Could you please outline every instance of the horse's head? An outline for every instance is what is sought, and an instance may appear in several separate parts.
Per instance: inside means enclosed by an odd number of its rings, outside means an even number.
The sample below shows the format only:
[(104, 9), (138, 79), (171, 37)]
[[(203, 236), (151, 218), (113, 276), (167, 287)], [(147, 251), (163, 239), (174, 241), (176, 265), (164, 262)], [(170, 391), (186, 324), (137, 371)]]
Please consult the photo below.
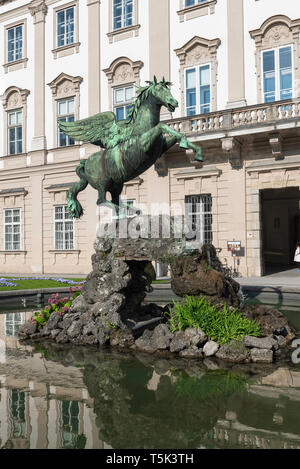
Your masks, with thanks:
[(155, 76), (154, 75), (154, 80), (151, 84), (151, 93), (155, 98), (158, 103), (159, 104), (165, 106), (170, 112), (174, 112), (175, 108), (179, 107), (178, 106), (178, 101), (174, 99), (174, 98), (171, 93), (169, 87), (171, 84), (170, 82), (166, 82), (164, 77), (161, 82), (157, 82), (157, 80)]

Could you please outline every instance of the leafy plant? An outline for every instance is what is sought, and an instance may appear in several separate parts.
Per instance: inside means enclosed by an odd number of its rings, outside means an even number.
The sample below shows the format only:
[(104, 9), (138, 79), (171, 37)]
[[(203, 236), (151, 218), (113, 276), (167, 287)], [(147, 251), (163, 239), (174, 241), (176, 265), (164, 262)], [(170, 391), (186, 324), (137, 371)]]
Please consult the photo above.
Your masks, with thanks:
[(58, 293), (52, 295), (48, 301), (48, 305), (43, 308), (42, 310), (34, 312), (34, 314), (31, 318), (30, 321), (37, 324), (38, 329), (41, 329), (48, 321), (52, 313), (55, 313), (61, 316), (69, 312), (71, 306), (75, 298), (80, 295), (81, 287), (77, 287), (75, 291), (71, 286), (69, 290), (72, 296), (60, 298)]
[(212, 305), (203, 297), (195, 297), (187, 296), (183, 303), (174, 301), (174, 311), (170, 307), (167, 315), (169, 318), (169, 325), (173, 333), (188, 328), (196, 328), (200, 327), (211, 339), (221, 344), (225, 344), (233, 340), (242, 340), (245, 335), (260, 336), (260, 327), (258, 323), (242, 317), (241, 313), (236, 310), (231, 310), (226, 304), (221, 310)]

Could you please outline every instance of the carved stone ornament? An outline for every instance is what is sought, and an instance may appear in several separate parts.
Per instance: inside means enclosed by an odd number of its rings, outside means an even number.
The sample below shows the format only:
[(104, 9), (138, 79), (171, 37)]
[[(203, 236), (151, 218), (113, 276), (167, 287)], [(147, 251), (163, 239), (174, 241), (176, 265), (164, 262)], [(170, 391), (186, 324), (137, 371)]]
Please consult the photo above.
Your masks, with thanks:
[(34, 18), (35, 23), (36, 22), (44, 20), (47, 10), (47, 5), (46, 5), (44, 0), (34, 0), (29, 4), (28, 8), (31, 14)]
[(22, 107), (26, 104), (27, 98), (28, 94), (29, 96), (30, 91), (26, 89), (22, 89), (12, 86), (14, 87), (9, 87), (5, 92), (2, 98), (3, 106), (5, 110), (16, 109)]
[(236, 169), (241, 168), (242, 164), (241, 155), (241, 144), (236, 138), (232, 137), (228, 137), (221, 140), (222, 142), (222, 150), (224, 154), (228, 157), (228, 161), (229, 161), (233, 169)]
[(81, 76), (73, 77), (62, 72), (58, 77), (48, 84), (52, 91), (53, 96), (59, 98), (73, 96), (79, 92), (80, 85), (83, 80)]
[(129, 59), (130, 58), (124, 57), (120, 57), (112, 62), (109, 68), (103, 70), (106, 75), (108, 79), (108, 83), (111, 84), (117, 85), (130, 82), (131, 81), (135, 81), (139, 80), (139, 74), (140, 70), (144, 65), (142, 61), (138, 61), (134, 62)]
[(276, 133), (274, 134), (269, 135), (269, 142), (272, 150), (272, 154), (275, 158), (277, 160), (285, 159), (284, 158), (282, 146), (283, 141), (281, 135), (278, 133)]
[(195, 154), (193, 150), (189, 149), (187, 151), (186, 149), (186, 154), (189, 160), (190, 164), (194, 166), (196, 170), (203, 167), (203, 162), (201, 162), (195, 159)]
[(180, 48), (174, 50), (180, 61), (180, 65), (192, 65), (203, 62), (207, 60), (216, 58), (217, 50), (221, 42), (219, 39), (210, 40), (196, 36)]
[(300, 19), (292, 20), (288, 17), (284, 15), (278, 15), (267, 19), (262, 25), (259, 29), (250, 31), (251, 38), (255, 39), (256, 46), (260, 49), (286, 44), (293, 42), (293, 38), (299, 38), (300, 23)]

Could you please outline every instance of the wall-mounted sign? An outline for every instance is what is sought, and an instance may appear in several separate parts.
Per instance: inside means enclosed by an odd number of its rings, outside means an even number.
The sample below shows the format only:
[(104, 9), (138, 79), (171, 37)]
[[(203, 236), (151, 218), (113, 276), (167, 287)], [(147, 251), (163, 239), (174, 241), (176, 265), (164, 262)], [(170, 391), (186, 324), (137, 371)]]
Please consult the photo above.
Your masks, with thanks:
[(228, 241), (227, 243), (227, 247), (228, 251), (234, 251), (232, 252), (240, 251), (241, 249), (241, 242), (239, 241)]
[(247, 239), (254, 239), (254, 233), (252, 232), (248, 232), (247, 235)]

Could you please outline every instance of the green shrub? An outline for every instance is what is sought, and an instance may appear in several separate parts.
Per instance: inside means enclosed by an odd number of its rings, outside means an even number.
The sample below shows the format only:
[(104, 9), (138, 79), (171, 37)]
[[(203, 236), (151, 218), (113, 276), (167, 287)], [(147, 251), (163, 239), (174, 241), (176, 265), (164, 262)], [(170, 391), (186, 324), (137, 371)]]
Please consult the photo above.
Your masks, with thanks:
[(226, 305), (220, 310), (213, 306), (203, 297), (195, 297), (187, 296), (183, 303), (174, 301), (174, 311), (170, 309), (168, 314), (169, 320), (169, 325), (173, 333), (190, 327), (195, 328), (199, 327), (208, 335), (210, 339), (222, 344), (228, 343), (232, 340), (242, 340), (245, 335), (260, 336), (260, 328), (258, 323), (242, 317), (241, 313), (236, 310), (232, 310)]
[(71, 306), (74, 300), (80, 293), (81, 287), (77, 287), (75, 291), (71, 286), (70, 291), (72, 296), (67, 297), (59, 298), (59, 294), (53, 294), (51, 298), (48, 301), (48, 305), (44, 307), (41, 311), (36, 311), (32, 317), (31, 317), (30, 321), (37, 324), (38, 329), (40, 329), (46, 324), (50, 317), (51, 313), (56, 313), (61, 316), (69, 312)]

